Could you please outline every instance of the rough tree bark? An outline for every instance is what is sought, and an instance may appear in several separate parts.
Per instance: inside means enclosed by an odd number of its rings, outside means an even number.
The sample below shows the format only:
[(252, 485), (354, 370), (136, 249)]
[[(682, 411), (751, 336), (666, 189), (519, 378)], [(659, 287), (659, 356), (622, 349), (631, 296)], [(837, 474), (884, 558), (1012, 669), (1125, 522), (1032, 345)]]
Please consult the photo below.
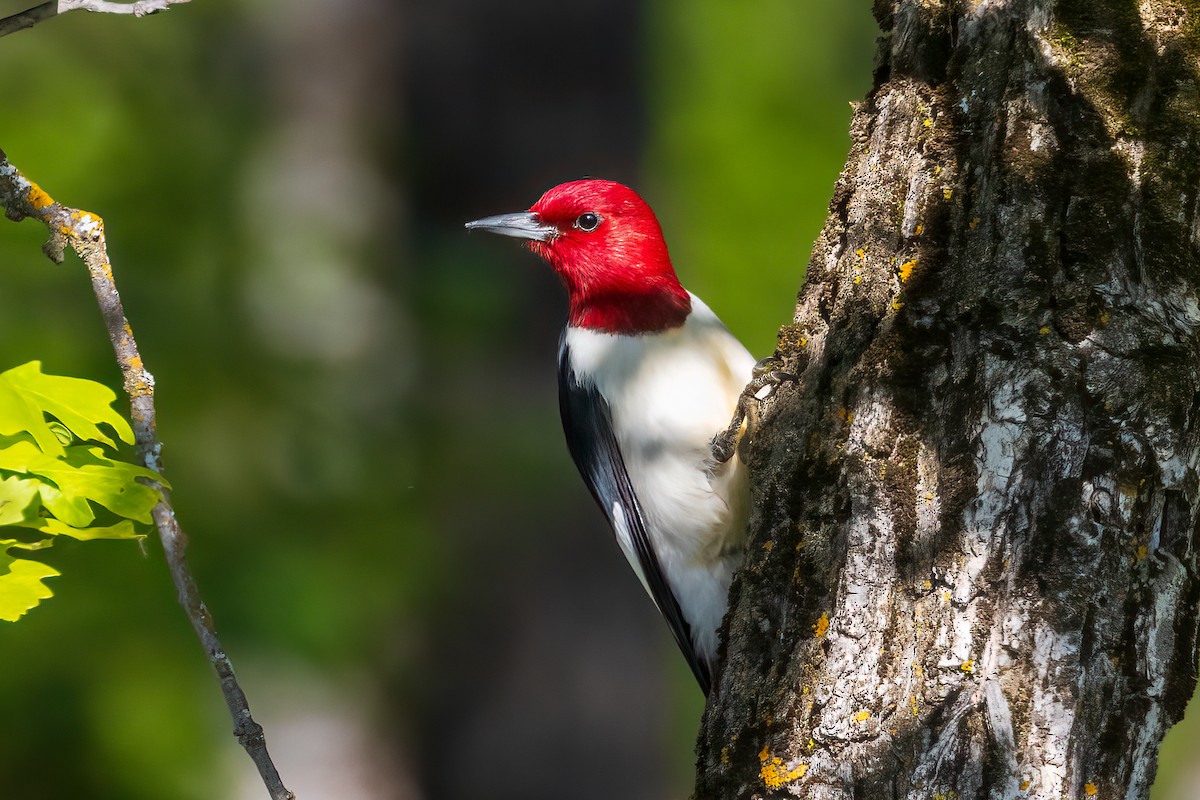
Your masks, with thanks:
[(1173, 0), (876, 0), (875, 15), (882, 28), (874, 90), (853, 116), (853, 145), (800, 294), (795, 323), (781, 331), (779, 353), (800, 381), (779, 391), (742, 450), (756, 477), (750, 556), (732, 592), (725, 663), (700, 732), (697, 798), (1146, 798), (1163, 734), (1180, 717), (1196, 683), (1200, 426), (1200, 2)]

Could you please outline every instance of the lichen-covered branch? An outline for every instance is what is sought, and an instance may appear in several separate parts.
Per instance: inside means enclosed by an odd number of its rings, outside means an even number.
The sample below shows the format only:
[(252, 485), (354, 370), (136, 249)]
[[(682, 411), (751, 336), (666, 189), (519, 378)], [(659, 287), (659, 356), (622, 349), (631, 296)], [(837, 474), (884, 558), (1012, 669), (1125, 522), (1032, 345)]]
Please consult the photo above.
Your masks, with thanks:
[(874, 90), (854, 114), (852, 149), (809, 265), (794, 324), (781, 331), (779, 354), (799, 383), (781, 388), (742, 450), (755, 478), (750, 554), (732, 592), (725, 663), (701, 730), (697, 797), (1045, 799), (1147, 798), (1163, 733), (1181, 715), (1195, 687), (1200, 589), (1200, 30), (1195, 4), (1166, 0), (875, 0), (882, 36)]
[[(129, 398), (138, 456), (146, 466), (162, 475), (161, 444), (157, 437), (153, 377), (146, 369), (118, 293), (107, 251), (103, 220), (98, 215), (58, 204), (35, 183), (25, 178), (0, 149), (0, 200), (7, 218), (16, 222), (30, 217), (44, 224), (50, 234), (44, 250), (53, 261), (62, 262), (67, 246), (86, 264), (102, 317), (123, 376), (124, 389)], [(202, 599), (186, 558), (188, 539), (176, 518), (168, 489), (156, 484), (163, 497), (152, 512), (178, 596), (220, 681), (221, 689), (234, 722), (234, 734), (255, 763), (273, 800), (292, 800), (293, 796), (284, 786), (266, 748), (263, 729), (251, 716), (249, 704), (217, 635), (213, 620)]]
[(19, 13), (0, 19), (0, 37), (26, 29), (53, 17), (72, 11), (81, 10), (99, 13), (134, 15), (140, 17), (160, 12), (175, 4), (190, 2), (190, 0), (135, 0), (131, 2), (112, 2), (108, 0), (48, 0), (48, 1)]

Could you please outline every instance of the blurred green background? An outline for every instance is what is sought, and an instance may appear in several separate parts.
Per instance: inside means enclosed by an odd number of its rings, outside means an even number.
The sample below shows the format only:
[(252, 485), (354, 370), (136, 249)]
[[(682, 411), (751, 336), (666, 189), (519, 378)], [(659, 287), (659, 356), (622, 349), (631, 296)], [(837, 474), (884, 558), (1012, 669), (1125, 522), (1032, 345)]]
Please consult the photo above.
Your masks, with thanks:
[[(600, 4), (291, 0), (237, 5), (198, 1), (146, 19), (74, 13), (0, 40), (0, 148), (58, 200), (103, 214), (128, 313), (156, 382), (165, 463), (199, 583), (287, 784), (302, 798), (677, 799), (689, 794), (701, 696), (569, 462), (557, 419), (554, 356), (566, 302), (551, 273), (511, 242), (463, 234), (465, 219), (528, 207), (546, 187), (589, 174), (635, 185), (659, 212), (680, 275), (757, 354), (769, 354), (777, 327), (787, 320), (848, 143), (849, 104), (868, 91), (875, 27), (866, 2), (613, 0)], [(57, 596), (0, 633), (4, 683), (0, 714), (0, 798), (157, 800), (265, 797), (253, 768), (237, 746), (214, 679), (175, 598), (157, 542), (119, 543), (60, 544), (45, 557), (65, 574), (52, 583)], [(84, 272), (74, 259), (55, 267), (39, 255), (44, 232), (32, 223), (0, 225), (0, 369), (41, 358), (47, 371), (120, 384)], [(1160, 784), (1181, 787), (1196, 747), (1174, 733)], [(21, 11), (27, 3), (0, 0), (0, 16)]]

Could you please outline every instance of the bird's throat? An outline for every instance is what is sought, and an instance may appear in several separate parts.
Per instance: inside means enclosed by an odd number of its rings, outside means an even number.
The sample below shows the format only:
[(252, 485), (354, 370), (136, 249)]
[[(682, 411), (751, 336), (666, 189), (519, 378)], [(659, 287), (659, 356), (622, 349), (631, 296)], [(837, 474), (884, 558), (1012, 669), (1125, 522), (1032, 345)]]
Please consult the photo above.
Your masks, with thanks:
[(683, 325), (691, 311), (691, 296), (677, 282), (673, 288), (657, 287), (645, 292), (596, 292), (583, 296), (571, 291), (569, 321), (571, 326), (607, 333), (631, 335), (660, 332)]

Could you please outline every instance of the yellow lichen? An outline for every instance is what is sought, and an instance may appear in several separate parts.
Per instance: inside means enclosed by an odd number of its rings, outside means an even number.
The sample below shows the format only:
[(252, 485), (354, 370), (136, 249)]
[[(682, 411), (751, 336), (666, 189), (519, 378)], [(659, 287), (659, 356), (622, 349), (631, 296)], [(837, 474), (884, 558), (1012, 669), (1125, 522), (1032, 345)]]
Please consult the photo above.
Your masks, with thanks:
[(721, 749), (720, 756), (721, 763), (724, 765), (729, 765), (731, 762), (729, 748), (726, 746)]
[(853, 283), (856, 285), (861, 283), (862, 281), (862, 277), (859, 273), (854, 276)]
[(933, 123), (933, 121), (931, 118), (927, 118), (923, 120), (923, 125), (926, 127), (931, 127)]
[(1039, 335), (1044, 336), (1050, 334), (1050, 328), (1047, 326), (1042, 326), (1039, 330)]
[(772, 551), (774, 547), (774, 541), (769, 540), (764, 542), (762, 546), (763, 550), (768, 553)]
[(1084, 787), (1085, 794), (1089, 796), (1095, 796), (1098, 792), (1098, 788), (1093, 782), (1087, 782)]
[(923, 233), (923, 225), (917, 225), (914, 235), (919, 236)]
[(1023, 792), (1028, 790), (1031, 785), (1031, 781), (1027, 779), (1022, 780), (1019, 786), (1019, 790)]
[(979, 217), (974, 217), (968, 224), (969, 229), (974, 230), (979, 224), (981, 220)]
[(827, 612), (822, 612), (820, 617), (813, 627), (816, 638), (822, 638), (827, 632), (830, 624)]
[(975, 660), (968, 660), (963, 662), (960, 668), (962, 672), (970, 673), (974, 671)]
[(913, 270), (917, 265), (917, 259), (912, 259), (900, 265), (898, 272), (899, 278), (901, 282), (907, 281)]
[(1137, 548), (1136, 552), (1136, 556), (1138, 560), (1142, 560), (1146, 557), (1148, 553), (1148, 549), (1146, 545), (1142, 545)]
[(764, 784), (769, 788), (780, 788), (787, 784), (801, 778), (807, 773), (809, 766), (800, 762), (794, 769), (786, 769), (781, 758), (770, 756), (768, 748), (765, 744), (763, 748), (758, 755), (761, 763), (760, 776)]
[(865, 257), (866, 251), (864, 247), (860, 247), (855, 250), (856, 256), (861, 259)]
[(26, 198), (29, 204), (36, 210), (40, 210), (49, 206), (54, 203), (53, 199), (35, 183), (31, 182)]
[(865, 710), (861, 710), (853, 715), (853, 720), (856, 722), (863, 722), (867, 720), (870, 716), (869, 712)]
[(946, 200), (951, 200), (953, 193), (953, 188), (944, 188), (943, 191), (943, 198)]
[(910, 695), (910, 705), (913, 717), (919, 716), (919, 705), (917, 699), (915, 695)]
[(897, 310), (901, 309), (905, 304), (898, 299), (893, 299), (891, 306), (893, 310)]

